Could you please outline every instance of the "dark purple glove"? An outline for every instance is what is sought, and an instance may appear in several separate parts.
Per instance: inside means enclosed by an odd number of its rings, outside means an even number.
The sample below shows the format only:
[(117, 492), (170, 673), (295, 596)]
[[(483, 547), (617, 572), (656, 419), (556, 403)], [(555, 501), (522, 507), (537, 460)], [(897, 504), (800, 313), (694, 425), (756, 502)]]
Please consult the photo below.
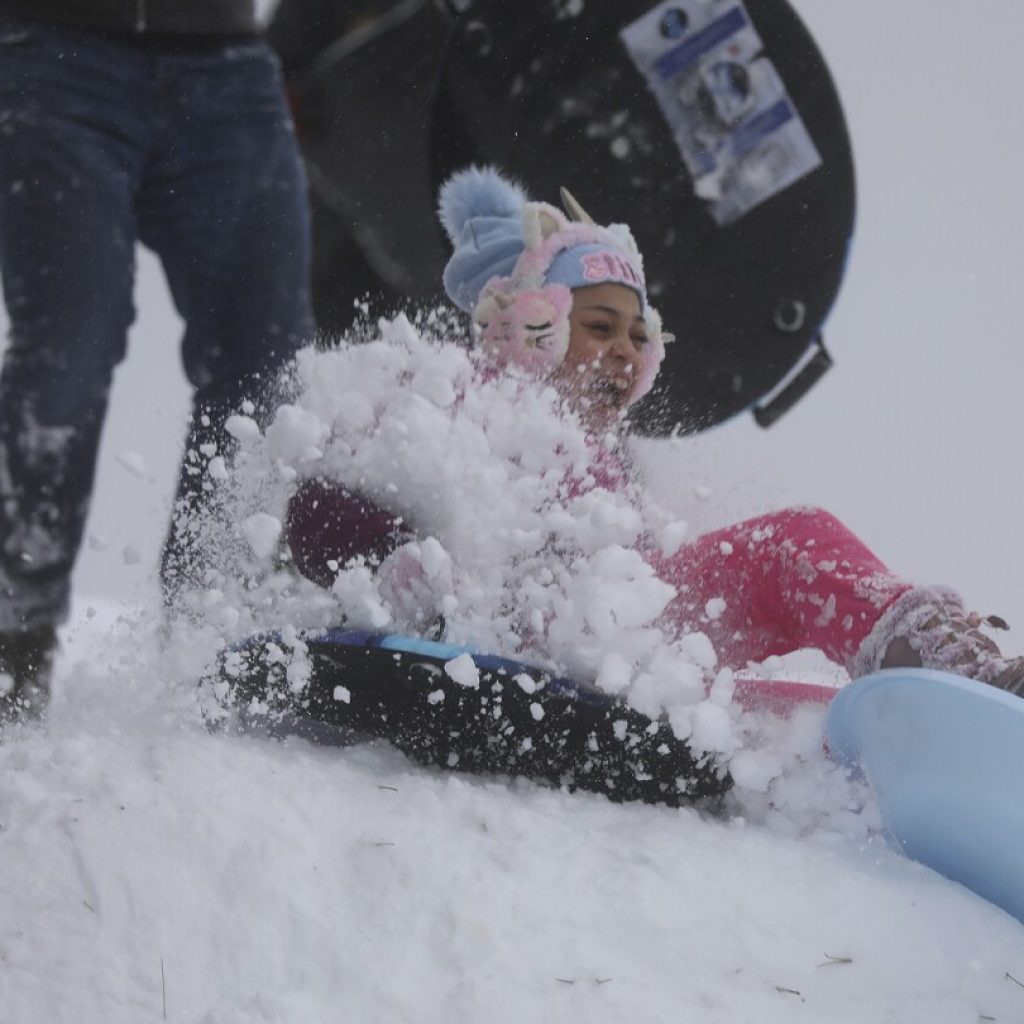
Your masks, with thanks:
[(335, 571), (327, 564), (332, 561), (341, 565), (360, 555), (375, 563), (381, 561), (397, 547), (415, 538), (415, 533), (396, 516), (365, 498), (321, 479), (305, 482), (289, 503), (287, 519), (287, 538), (296, 567), (305, 577), (329, 589), (335, 580)]

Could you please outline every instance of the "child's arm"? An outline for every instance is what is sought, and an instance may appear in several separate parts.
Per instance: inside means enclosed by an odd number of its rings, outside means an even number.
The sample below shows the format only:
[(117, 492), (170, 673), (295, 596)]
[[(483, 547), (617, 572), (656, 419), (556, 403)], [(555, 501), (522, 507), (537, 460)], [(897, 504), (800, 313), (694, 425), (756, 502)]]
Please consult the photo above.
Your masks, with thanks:
[(415, 538), (415, 533), (397, 516), (358, 494), (321, 479), (314, 479), (304, 483), (290, 501), (287, 516), (287, 538), (296, 567), (303, 575), (322, 586), (330, 588), (337, 573), (327, 563), (332, 562), (343, 565), (354, 557), (361, 556), (378, 563), (399, 546)]

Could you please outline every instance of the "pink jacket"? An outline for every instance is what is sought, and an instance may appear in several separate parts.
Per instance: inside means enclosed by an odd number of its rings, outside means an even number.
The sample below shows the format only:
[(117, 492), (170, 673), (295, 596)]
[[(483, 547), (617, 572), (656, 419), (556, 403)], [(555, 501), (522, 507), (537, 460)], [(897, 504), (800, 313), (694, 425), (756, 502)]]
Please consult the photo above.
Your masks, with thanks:
[[(911, 586), (894, 574), (837, 519), (819, 508), (788, 508), (703, 535), (666, 557), (649, 544), (642, 551), (661, 579), (673, 585), (678, 593), (664, 613), (664, 624), (681, 633), (699, 630), (710, 636), (723, 663), (736, 667), (802, 648), (818, 648), (836, 663), (849, 667), (861, 645), (887, 609)], [(320, 479), (304, 483), (290, 504), (286, 531), (295, 562), (302, 574), (327, 587), (335, 576), (327, 562), (343, 563), (360, 554), (375, 563), (416, 535), (409, 525), (365, 498)], [(592, 482), (572, 481), (573, 494), (594, 486), (615, 490), (627, 486), (628, 472), (616, 456), (601, 452), (596, 459)]]

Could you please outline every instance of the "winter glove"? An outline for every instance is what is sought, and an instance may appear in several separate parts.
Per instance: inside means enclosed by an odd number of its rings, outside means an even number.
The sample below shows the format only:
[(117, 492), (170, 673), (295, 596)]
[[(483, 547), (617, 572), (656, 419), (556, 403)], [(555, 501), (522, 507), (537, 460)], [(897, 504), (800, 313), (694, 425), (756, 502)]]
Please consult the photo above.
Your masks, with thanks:
[(411, 541), (400, 546), (383, 560), (377, 572), (378, 585), (381, 596), (390, 607), (396, 627), (420, 633), (442, 613), (444, 597), (452, 594), (453, 584), (451, 560), (444, 548), (436, 539), (429, 537), (422, 541)]

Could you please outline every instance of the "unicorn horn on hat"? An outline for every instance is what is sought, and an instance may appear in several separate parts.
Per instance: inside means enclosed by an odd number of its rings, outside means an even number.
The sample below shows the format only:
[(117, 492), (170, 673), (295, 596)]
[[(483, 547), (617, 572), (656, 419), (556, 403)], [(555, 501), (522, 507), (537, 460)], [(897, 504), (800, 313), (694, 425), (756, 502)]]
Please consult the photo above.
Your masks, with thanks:
[(596, 224), (593, 219), (571, 193), (564, 186), (560, 188), (560, 196), (563, 207), (571, 220), (577, 222), (592, 225)]

